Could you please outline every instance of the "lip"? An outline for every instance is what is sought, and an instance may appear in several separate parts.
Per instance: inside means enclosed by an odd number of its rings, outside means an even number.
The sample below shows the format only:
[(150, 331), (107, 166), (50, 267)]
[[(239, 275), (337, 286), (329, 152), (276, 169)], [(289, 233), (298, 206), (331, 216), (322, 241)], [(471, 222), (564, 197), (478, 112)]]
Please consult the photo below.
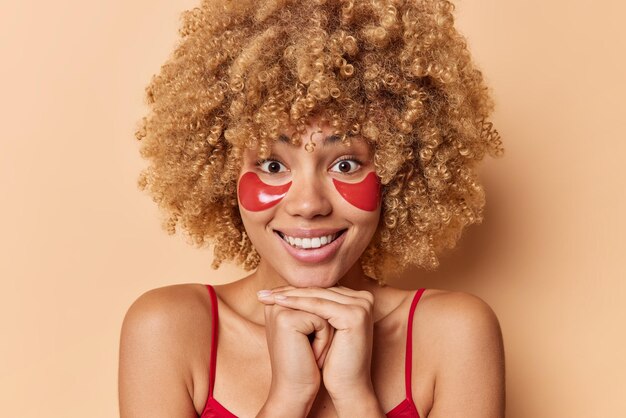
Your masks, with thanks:
[(311, 238), (318, 237), (335, 234), (346, 229), (347, 228), (337, 228), (329, 229), (331, 228), (319, 229), (314, 229), (292, 228), (287, 228), (283, 229), (273, 229), (274, 232), (279, 232), (285, 235), (293, 237), (306, 238)]
[[(346, 233), (343, 233), (331, 243), (322, 247), (315, 249), (302, 249), (294, 248), (283, 240), (275, 230), (274, 235), (281, 243), (287, 252), (298, 261), (305, 263), (319, 263), (327, 260), (331, 258), (335, 255), (345, 239)], [(319, 230), (307, 230), (317, 234), (321, 231), (320, 235), (311, 234), (307, 237), (314, 237), (327, 234), (326, 235), (343, 230), (345, 229), (333, 230)], [(303, 237), (303, 235), (294, 235), (296, 236)], [(289, 231), (294, 232), (294, 229)]]

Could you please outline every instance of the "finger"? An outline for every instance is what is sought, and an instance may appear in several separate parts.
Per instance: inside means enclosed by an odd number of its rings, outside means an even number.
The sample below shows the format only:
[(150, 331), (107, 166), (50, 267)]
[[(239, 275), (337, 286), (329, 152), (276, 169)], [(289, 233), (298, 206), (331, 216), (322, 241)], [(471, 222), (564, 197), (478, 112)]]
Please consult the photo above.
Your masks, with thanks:
[(310, 342), (315, 360), (322, 364), (324, 363), (319, 361), (327, 351), (332, 339), (334, 331), (333, 327), (325, 320), (313, 314), (304, 311), (294, 310), (277, 305), (271, 305), (269, 304), (265, 306), (266, 332), (270, 339), (275, 326), (269, 325), (274, 323), (279, 312), (287, 310), (285, 319), (285, 312), (283, 312), (280, 321), (283, 328), (291, 329), (307, 336), (313, 335), (313, 339)]
[(337, 330), (343, 330), (350, 329), (371, 319), (370, 310), (356, 304), (342, 304), (327, 299), (310, 297), (274, 295), (275, 304), (293, 309), (310, 313), (326, 320)]
[(309, 335), (313, 334), (313, 340), (310, 342), (312, 351), (316, 362), (322, 357), (324, 353), (328, 351), (328, 347), (331, 343), (334, 330), (329, 322), (316, 315), (303, 311), (276, 306), (287, 311), (287, 315), (292, 319), (291, 329), (302, 334), (304, 338), (309, 338)]
[(293, 289), (297, 289), (293, 286), (289, 285), (284, 285), (286, 286), (282, 286), (271, 289), (270, 292), (278, 292)]
[(311, 344), (314, 356), (318, 365), (323, 364), (323, 361), (319, 362), (325, 355), (331, 343), (333, 334), (333, 329), (327, 321), (323, 321), (325, 326), (318, 327), (314, 334), (314, 338)]
[(274, 295), (272, 294), (261, 293), (257, 294), (258, 301), (266, 305), (266, 309), (269, 306), (274, 305)]
[(271, 297), (267, 297), (264, 301), (270, 299), (275, 300), (278, 295), (288, 296), (311, 297), (326, 299), (338, 303), (346, 305), (358, 305), (369, 310), (373, 304), (373, 295), (369, 292), (365, 291), (343, 290), (335, 291), (335, 288), (296, 288), (272, 293)]
[(346, 304), (351, 304), (355, 303), (355, 298), (335, 292), (325, 288), (296, 288), (273, 292), (272, 296), (276, 297), (278, 295), (293, 297), (312, 297), (321, 298), (333, 301), (337, 303)]
[(266, 306), (273, 313), (266, 324), (266, 328), (270, 328), (271, 331), (276, 333), (281, 332), (294, 332), (302, 335), (308, 339), (308, 335), (326, 332), (325, 329), (329, 327), (328, 322), (319, 316), (303, 310), (294, 309), (276, 304), (272, 306)]
[(322, 369), (326, 358), (331, 346), (334, 335), (334, 329), (333, 327), (329, 327), (330, 331), (330, 338), (328, 343), (317, 360), (317, 364), (320, 369)]
[(335, 287), (328, 288), (328, 290), (345, 295), (346, 296), (367, 300), (372, 306), (374, 303), (374, 297), (372, 293), (366, 290), (356, 290), (352, 289), (342, 286), (337, 286)]
[(261, 291), (257, 293), (258, 300), (266, 305), (270, 305), (274, 304), (276, 300), (287, 296), (291, 297), (295, 296), (324, 298), (342, 304), (357, 304), (361, 302), (355, 298), (354, 298), (320, 288), (290, 288), (280, 291)]

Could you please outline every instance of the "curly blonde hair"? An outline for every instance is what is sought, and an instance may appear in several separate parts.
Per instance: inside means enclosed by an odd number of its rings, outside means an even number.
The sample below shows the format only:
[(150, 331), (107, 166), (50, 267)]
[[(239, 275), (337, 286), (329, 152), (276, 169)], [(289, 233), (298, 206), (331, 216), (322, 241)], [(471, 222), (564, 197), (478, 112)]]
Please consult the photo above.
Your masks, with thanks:
[(137, 133), (143, 155), (151, 164), (142, 172), (139, 183), (168, 215), (164, 227), (173, 235), (179, 225), (198, 246), (214, 243), (214, 268), (229, 259), (249, 270), (258, 266), (259, 258), (244, 229), (238, 210), (236, 184), (244, 148), (255, 148), (265, 158), (285, 126), (297, 127), (292, 142), (299, 145), (301, 133), (312, 115), (320, 115), (346, 142), (354, 135), (364, 139), (372, 146), (376, 171), (383, 185), (382, 213), (377, 232), (360, 260), (367, 273), (381, 279), (384, 268), (391, 266), (401, 269), (410, 264), (435, 269), (441, 249), (454, 247), (464, 227), (482, 220), (485, 201), (483, 188), (477, 181), (475, 166), (486, 154), (498, 155), (502, 152), (500, 138), (487, 119), (493, 106), (480, 71), (473, 65), (465, 40), (453, 27), (453, 3), (445, 0), (204, 0), (200, 6), (183, 14), (180, 44), (146, 89), (150, 110)]

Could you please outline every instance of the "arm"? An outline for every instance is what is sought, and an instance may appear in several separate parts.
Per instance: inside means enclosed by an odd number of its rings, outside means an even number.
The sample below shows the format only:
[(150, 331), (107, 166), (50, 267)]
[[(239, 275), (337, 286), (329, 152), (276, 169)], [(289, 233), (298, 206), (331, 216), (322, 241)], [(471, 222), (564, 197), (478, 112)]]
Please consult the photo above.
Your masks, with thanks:
[(343, 399), (339, 398), (333, 398), (333, 403), (338, 417), (352, 417), (375, 418), (380, 418), (385, 417), (384, 413), (372, 386), (368, 391), (361, 393), (352, 393), (352, 397)]
[(502, 337), (498, 320), (489, 306), (479, 298), (463, 293), (446, 293), (434, 298), (429, 317), (436, 318), (436, 338), (429, 338), (429, 343), (434, 344), (430, 349), (437, 353), (437, 370), (435, 379), (434, 402), (428, 418), (453, 418), (457, 417), (470, 418), (504, 418), (505, 397), (504, 388), (504, 357)]
[(185, 358), (184, 347), (194, 346), (190, 340), (192, 324), (198, 321), (187, 321), (192, 309), (189, 298), (189, 290), (182, 286), (172, 286), (151, 291), (143, 295), (131, 306), (124, 319), (121, 334), (119, 368), (119, 397), (121, 418), (186, 418), (197, 417), (192, 398), (193, 383), (189, 366), (189, 360)]

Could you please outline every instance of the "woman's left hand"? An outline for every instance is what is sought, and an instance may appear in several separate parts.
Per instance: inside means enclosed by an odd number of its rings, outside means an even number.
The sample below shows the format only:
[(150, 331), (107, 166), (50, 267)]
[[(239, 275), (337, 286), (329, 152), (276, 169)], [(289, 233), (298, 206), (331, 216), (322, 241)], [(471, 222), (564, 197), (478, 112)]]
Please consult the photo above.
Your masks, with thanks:
[(370, 372), (371, 366), (373, 331), (373, 310), (374, 298), (370, 292), (353, 290), (345, 287), (317, 288), (303, 288), (283, 287), (274, 290), (272, 294), (259, 300), (266, 304), (275, 304), (291, 309), (305, 311), (325, 319), (335, 330), (322, 366), (322, 376), (325, 387), (334, 402), (347, 403), (374, 395)]

